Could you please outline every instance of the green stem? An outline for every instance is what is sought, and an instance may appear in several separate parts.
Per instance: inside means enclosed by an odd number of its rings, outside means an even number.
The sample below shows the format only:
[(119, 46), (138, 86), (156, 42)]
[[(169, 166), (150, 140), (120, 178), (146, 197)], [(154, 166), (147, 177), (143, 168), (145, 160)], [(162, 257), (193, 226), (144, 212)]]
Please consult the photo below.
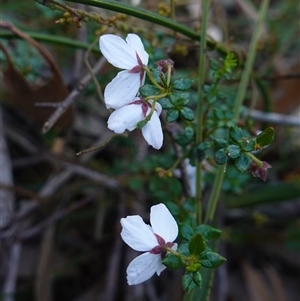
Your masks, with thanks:
[[(98, 7), (112, 11), (118, 12), (151, 22), (151, 23), (160, 25), (166, 28), (168, 28), (180, 33), (187, 37), (191, 38), (193, 40), (197, 41), (200, 39), (200, 35), (196, 32), (186, 26), (182, 25), (175, 21), (155, 13), (142, 8), (132, 6), (122, 2), (110, 0), (70, 0), (67, 2), (81, 3), (86, 5)], [(207, 39), (207, 47), (211, 50), (217, 49), (216, 50), (223, 55), (226, 55), (229, 51), (226, 46), (216, 42), (210, 39)], [(44, 0), (34, 0), (38, 3), (42, 5), (46, 5)], [(51, 0), (49, 0), (49, 5), (51, 4)]]
[(255, 26), (254, 32), (250, 42), (249, 51), (245, 64), (245, 67), (243, 71), (240, 84), (237, 93), (235, 103), (234, 119), (237, 121), (239, 119), (240, 109), (244, 100), (246, 94), (247, 88), (253, 67), (254, 62), (256, 54), (256, 49), (260, 34), (262, 26), (266, 16), (267, 11), (269, 4), (269, 0), (264, 0), (261, 4), (257, 22)]
[(244, 153), (249, 156), (252, 160), (253, 161), (255, 162), (258, 168), (262, 168), (263, 166), (263, 164), (261, 160), (260, 160), (252, 154), (248, 152), (249, 153)]
[(167, 91), (166, 93), (164, 93), (157, 95), (151, 95), (144, 98), (143, 99), (144, 101), (153, 100), (157, 101), (158, 100), (168, 95)]
[(143, 68), (144, 72), (145, 70), (149, 79), (152, 83), (155, 87), (156, 86), (159, 90), (164, 91), (166, 90), (156, 82), (151, 72), (148, 67), (144, 65)]
[(211, 194), (208, 203), (206, 214), (204, 219), (204, 223), (211, 223), (213, 220), (216, 209), (220, 194), (226, 169), (226, 165), (222, 166), (219, 166), (218, 169), (215, 180), (213, 185)]
[[(263, 0), (263, 1), (260, 7), (259, 16), (255, 28), (254, 33), (251, 40), (249, 48), (249, 53), (245, 64), (245, 68), (242, 75), (241, 83), (240, 83), (235, 101), (234, 114), (234, 119), (237, 121), (239, 117), (240, 111), (246, 92), (248, 84), (252, 70), (255, 57), (256, 53), (256, 47), (258, 40), (260, 31), (268, 9), (269, 0)], [(224, 171), (224, 167), (219, 167), (214, 184), (212, 189), (212, 193), (208, 202), (208, 206), (205, 217), (205, 223), (212, 222), (214, 216), (223, 182), (225, 172)]]
[[(196, 119), (197, 117), (196, 136), (196, 145), (202, 142), (203, 136), (203, 110), (204, 96), (202, 87), (204, 83), (205, 77), (205, 64), (206, 36), (207, 25), (209, 10), (209, 0), (204, 0), (202, 3), (202, 11), (201, 34), (200, 45), (199, 60), (198, 89), (198, 93), (199, 97), (197, 107), (197, 112)], [(197, 219), (197, 223), (201, 225), (202, 219), (202, 182), (201, 161), (199, 158), (196, 163), (196, 192), (195, 207)]]
[[(34, 39), (38, 41), (51, 43), (55, 44), (59, 44), (65, 46), (87, 50), (90, 48), (90, 44), (86, 43), (80, 42), (76, 40), (65, 37), (55, 35), (51, 34), (46, 34), (33, 32), (29, 32), (23, 31), (27, 34)], [(8, 31), (0, 30), (0, 38), (8, 39), (17, 38), (17, 39), (21, 39), (22, 38), (13, 33)], [(95, 47), (91, 50), (94, 52), (100, 53), (99, 47)]]

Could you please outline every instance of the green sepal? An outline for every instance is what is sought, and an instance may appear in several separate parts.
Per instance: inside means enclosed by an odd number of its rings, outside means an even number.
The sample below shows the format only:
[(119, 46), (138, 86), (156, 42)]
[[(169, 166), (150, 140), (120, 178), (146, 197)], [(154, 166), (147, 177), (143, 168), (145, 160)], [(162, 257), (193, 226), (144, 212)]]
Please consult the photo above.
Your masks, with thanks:
[(166, 110), (173, 108), (174, 106), (174, 104), (168, 99), (170, 98), (162, 98), (158, 100), (158, 101), (163, 109), (168, 109)]
[(146, 85), (141, 86), (139, 90), (140, 94), (144, 97), (147, 97), (153, 95), (157, 95), (161, 93), (161, 90), (156, 87), (157, 86), (151, 85), (146, 84)]
[(198, 233), (191, 237), (191, 238), (188, 245), (190, 253), (191, 254), (199, 256), (205, 249), (206, 247), (206, 243), (205, 239), (202, 234)]
[(148, 122), (145, 118), (144, 120), (138, 122), (136, 126), (136, 127), (140, 129), (144, 127)]
[(256, 140), (256, 144), (261, 148), (270, 144), (274, 140), (275, 134), (274, 128), (270, 127), (268, 127), (261, 133), (257, 136)]
[(167, 268), (172, 269), (174, 270), (179, 269), (184, 266), (184, 261), (182, 257), (181, 256), (177, 256), (173, 254), (168, 254), (162, 261), (162, 262)]
[(250, 166), (252, 161), (250, 157), (247, 155), (243, 153), (241, 153), (241, 154), (235, 161), (235, 165), (237, 170), (241, 172), (243, 172), (247, 171)]
[(167, 111), (166, 118), (167, 122), (171, 122), (169, 123), (176, 121), (178, 119), (179, 115), (179, 111), (175, 109), (171, 109)]
[(215, 162), (220, 165), (222, 165), (226, 163), (227, 161), (227, 156), (225, 151), (222, 147), (222, 149), (220, 149), (215, 153), (214, 158)]
[(214, 144), (217, 149), (226, 148), (228, 144), (226, 140), (224, 139), (214, 139)]
[(196, 262), (197, 263), (190, 263), (187, 267), (186, 265), (186, 269), (188, 272), (192, 272), (193, 273), (197, 271), (198, 269), (199, 271), (200, 265), (201, 267), (200, 263)]
[(230, 127), (229, 132), (229, 136), (233, 142), (239, 143), (238, 142), (241, 138), (245, 137), (245, 135), (242, 129), (238, 127), (234, 126), (235, 127)]
[(189, 79), (181, 78), (179, 79), (175, 79), (172, 84), (172, 88), (180, 91), (184, 91), (189, 89), (192, 85), (193, 81)]
[(186, 240), (190, 240), (191, 238), (194, 234), (194, 232), (191, 226), (185, 223), (180, 223), (179, 226), (179, 232), (182, 238)]
[(193, 282), (199, 287), (203, 286), (202, 285), (202, 277), (200, 272), (198, 271), (197, 271), (193, 273)]
[(251, 138), (244, 137), (238, 141), (238, 143), (241, 149), (245, 152), (250, 152), (254, 150), (255, 148), (255, 143), (253, 139)]
[(207, 252), (203, 252), (200, 257), (200, 262), (203, 267), (210, 268), (216, 268), (221, 265), (226, 261), (226, 259), (217, 253), (209, 251)]
[(194, 119), (194, 114), (193, 110), (188, 107), (184, 106), (186, 107), (184, 107), (180, 110), (180, 114), (182, 118), (188, 121), (193, 121)]
[(227, 156), (234, 159), (240, 156), (240, 147), (236, 145), (229, 145), (227, 149)]

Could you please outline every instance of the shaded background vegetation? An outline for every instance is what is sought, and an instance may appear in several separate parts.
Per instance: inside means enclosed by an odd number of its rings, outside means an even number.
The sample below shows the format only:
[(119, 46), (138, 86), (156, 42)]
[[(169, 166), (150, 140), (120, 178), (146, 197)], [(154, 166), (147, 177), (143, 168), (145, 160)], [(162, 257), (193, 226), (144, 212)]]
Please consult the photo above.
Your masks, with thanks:
[[(9, 21), (21, 31), (31, 34), (43, 49), (47, 50), (55, 63), (51, 68), (49, 56), (43, 57), (32, 43), (1, 26), (1, 116), (0, 120), (1, 136), (1, 181), (0, 185), (1, 211), (1, 283), (4, 288), (15, 288), (15, 296), (3, 296), (4, 300), (68, 301), (113, 300), (181, 300), (180, 271), (167, 271), (138, 286), (128, 287), (126, 281), (126, 266), (136, 254), (120, 240), (120, 218), (130, 214), (139, 214), (147, 220), (149, 206), (159, 202), (166, 203), (178, 220), (183, 220), (192, 208), (191, 199), (186, 196), (184, 180), (179, 177), (161, 178), (156, 171), (156, 167), (171, 168), (178, 155), (170, 127), (165, 124), (165, 141), (162, 150), (156, 151), (148, 147), (137, 130), (124, 136), (114, 137), (105, 144), (111, 133), (105, 126), (109, 115), (93, 82), (89, 81), (59, 122), (45, 134), (40, 133), (53, 109), (36, 107), (35, 102), (58, 102), (65, 99), (89, 73), (84, 60), (86, 49), (99, 35), (108, 32), (124, 34), (135, 32), (143, 38), (151, 62), (170, 56), (175, 61), (176, 75), (197, 79), (198, 44), (180, 36), (175, 40), (172, 31), (131, 17), (127, 17), (105, 10), (72, 4), (76, 8), (98, 13), (106, 21), (114, 16), (118, 19), (109, 27), (90, 21), (79, 29), (73, 24), (55, 24), (62, 16), (61, 12), (53, 11), (32, 1), (1, 1), (1, 21)], [(244, 115), (239, 124), (257, 131), (271, 125), (276, 129), (276, 140), (260, 154), (260, 158), (272, 164), (266, 184), (248, 174), (240, 174), (229, 164), (227, 168), (215, 225), (223, 231), (218, 253), (227, 258), (227, 263), (216, 270), (211, 300), (254, 301), (286, 301), (299, 299), (300, 247), (299, 191), (300, 173), (299, 150), (300, 146), (299, 127), (288, 124), (299, 117), (300, 82), (299, 75), (299, 4), (292, 0), (272, 2), (261, 35), (252, 78), (244, 105), (262, 112), (274, 112), (280, 114), (271, 122), (254, 114)], [(257, 15), (257, 6), (260, 1), (229, 0), (212, 2), (209, 24), (211, 37), (222, 41), (242, 57), (247, 56), (247, 49)], [(182, 0), (176, 3), (177, 20), (199, 31), (199, 2)], [(240, 65), (231, 84), (223, 83), (222, 89), (232, 96), (221, 107), (224, 123), (230, 122), (230, 99), (234, 97), (240, 77)], [(102, 59), (96, 77), (102, 88), (115, 76), (116, 70)], [(209, 196), (214, 175), (212, 167), (207, 163), (204, 182), (204, 202)], [(141, 7), (168, 14), (168, 2), (163, 5), (157, 1), (142, 1)], [(102, 58), (96, 44), (88, 59), (93, 68)], [(57, 41), (59, 37), (81, 42), (81, 48)], [(101, 144), (105, 145), (99, 150), (77, 156), (77, 152)], [(216, 52), (210, 51), (206, 54), (211, 58), (219, 57)], [(196, 85), (192, 91), (192, 98), (196, 101)]]

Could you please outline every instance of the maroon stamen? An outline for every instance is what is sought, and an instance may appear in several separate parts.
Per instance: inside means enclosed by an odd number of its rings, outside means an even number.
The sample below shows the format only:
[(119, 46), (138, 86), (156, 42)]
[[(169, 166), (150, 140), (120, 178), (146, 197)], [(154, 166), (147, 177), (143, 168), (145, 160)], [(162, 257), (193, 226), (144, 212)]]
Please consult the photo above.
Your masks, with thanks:
[(156, 246), (151, 250), (150, 251), (151, 254), (161, 254), (161, 258), (163, 259), (166, 256), (167, 252), (165, 248), (173, 248), (171, 247), (175, 244), (172, 242), (168, 242), (166, 243), (164, 239), (160, 236), (154, 233), (155, 236), (157, 240), (159, 245)]
[(138, 65), (137, 65), (127, 72), (132, 73), (136, 73), (134, 74), (139, 73), (140, 75), (140, 83), (141, 85), (143, 80), (144, 74), (143, 67), (143, 63), (137, 52), (136, 53), (136, 54)]

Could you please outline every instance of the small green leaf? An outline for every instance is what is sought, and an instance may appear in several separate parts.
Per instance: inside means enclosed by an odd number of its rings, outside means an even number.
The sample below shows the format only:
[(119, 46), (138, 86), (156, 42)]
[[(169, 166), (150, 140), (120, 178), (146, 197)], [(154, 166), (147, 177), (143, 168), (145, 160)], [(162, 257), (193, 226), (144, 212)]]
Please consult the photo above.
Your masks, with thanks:
[(256, 142), (261, 148), (268, 145), (274, 140), (275, 134), (274, 128), (270, 127), (268, 127), (261, 133), (257, 136), (256, 141)]
[(141, 86), (139, 90), (140, 94), (145, 97), (153, 95), (157, 95), (161, 93), (161, 92), (156, 86), (152, 85), (143, 85), (145, 86)]
[(177, 251), (177, 252), (182, 254), (188, 256), (190, 255), (188, 247), (188, 243), (182, 243), (178, 246)]
[(190, 240), (191, 238), (194, 234), (194, 232), (190, 225), (189, 225), (185, 223), (180, 223), (179, 227), (179, 231), (182, 238), (186, 240)]
[(241, 138), (245, 136), (245, 135), (242, 129), (238, 127), (234, 126), (235, 127), (230, 127), (229, 131), (229, 135), (233, 142), (239, 143), (238, 142)]
[(202, 234), (198, 233), (195, 235), (191, 237), (189, 244), (189, 249), (190, 253), (195, 255), (199, 255), (204, 251), (206, 247), (206, 243), (204, 238)]
[(212, 147), (212, 143), (209, 141), (203, 141), (205, 142), (201, 142), (197, 147), (197, 149), (204, 151), (210, 149)]
[(165, 109), (170, 109), (174, 107), (173, 103), (167, 98), (162, 98), (158, 100), (158, 101), (164, 110)]
[(196, 230), (200, 232), (205, 238), (208, 241), (212, 239), (214, 240), (218, 239), (221, 235), (222, 231), (218, 229), (212, 227), (208, 225), (203, 224), (198, 226), (197, 226)]
[(203, 85), (203, 91), (205, 94), (209, 94), (213, 88), (213, 86), (209, 85)]
[(145, 118), (144, 120), (138, 122), (136, 126), (136, 127), (140, 129), (144, 127), (147, 123), (148, 122)]
[(239, 157), (240, 153), (240, 147), (236, 145), (229, 145), (227, 149), (227, 156), (234, 159), (238, 157)]
[(185, 273), (182, 278), (182, 284), (183, 290), (187, 291), (188, 293), (192, 291), (196, 286), (196, 285), (193, 281), (193, 273)]
[(227, 161), (227, 156), (225, 151), (222, 147), (222, 149), (220, 149), (215, 153), (214, 158), (215, 162), (220, 165), (222, 165), (226, 163)]
[(197, 271), (193, 273), (193, 280), (195, 284), (199, 287), (203, 286), (202, 285), (202, 277), (200, 272), (198, 271)]
[(250, 152), (254, 150), (255, 148), (255, 143), (253, 139), (245, 137), (241, 138), (238, 142), (238, 143), (241, 149), (245, 152)]
[(184, 91), (189, 89), (192, 85), (193, 81), (189, 79), (185, 79), (182, 78), (174, 80), (172, 84), (172, 88), (177, 90)]
[(190, 94), (191, 93), (179, 91), (173, 90), (171, 94), (170, 93), (169, 97), (172, 103), (176, 103), (177, 99), (185, 99), (185, 101), (184, 105), (188, 104), (190, 100), (189, 98)]
[(174, 106), (178, 109), (180, 109), (185, 105), (186, 101), (185, 98), (178, 98), (173, 102)]
[(169, 123), (176, 121), (178, 119), (179, 115), (179, 111), (174, 109), (171, 109), (167, 111), (166, 118), (167, 122), (171, 122)]
[(250, 157), (247, 155), (243, 153), (241, 153), (240, 157), (238, 157), (235, 161), (235, 165), (238, 171), (243, 172), (247, 171), (247, 170), (251, 164), (252, 161)]
[(214, 139), (214, 144), (217, 149), (226, 148), (227, 146), (228, 145), (226, 140), (224, 139)]
[(185, 136), (190, 140), (193, 139), (194, 135), (194, 129), (192, 127), (188, 126), (187, 126), (184, 131)]
[(161, 81), (160, 76), (160, 71), (155, 68), (150, 68), (150, 70), (153, 76), (154, 80), (158, 83), (162, 82)]
[(194, 119), (194, 113), (190, 108), (185, 106), (186, 107), (184, 107), (180, 110), (180, 114), (182, 118), (188, 121), (193, 121)]
[(210, 59), (209, 62), (209, 64), (211, 69), (216, 71), (217, 70), (221, 67), (219, 67), (219, 63), (218, 61), (214, 59)]
[(176, 269), (178, 269), (184, 266), (184, 260), (178, 256), (176, 256), (172, 254), (168, 254), (163, 260), (162, 262), (167, 268), (175, 270)]
[(226, 261), (226, 259), (217, 253), (209, 251), (210, 252), (204, 252), (201, 254), (200, 261), (201, 265), (207, 268), (216, 268), (222, 264)]

